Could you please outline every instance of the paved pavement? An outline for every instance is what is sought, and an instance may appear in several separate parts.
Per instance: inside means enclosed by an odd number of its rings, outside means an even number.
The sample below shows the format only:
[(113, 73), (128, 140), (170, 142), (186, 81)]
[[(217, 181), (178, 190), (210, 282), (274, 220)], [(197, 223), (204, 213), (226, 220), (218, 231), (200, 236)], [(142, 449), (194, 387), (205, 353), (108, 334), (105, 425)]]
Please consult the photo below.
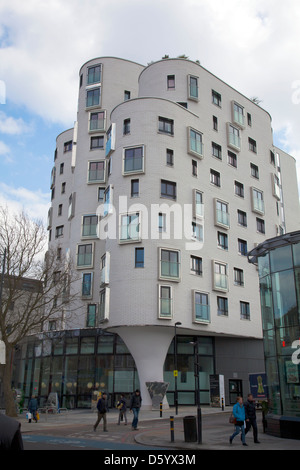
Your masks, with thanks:
[[(260, 413), (258, 413), (259, 438), (260, 444), (254, 444), (251, 430), (247, 435), (246, 440), (248, 447), (242, 446), (239, 435), (235, 438), (232, 445), (229, 444), (229, 437), (233, 431), (233, 427), (229, 422), (229, 416), (232, 408), (225, 408), (225, 411), (209, 407), (202, 407), (202, 445), (195, 442), (185, 442), (183, 420), (185, 416), (197, 416), (197, 411), (195, 407), (179, 407), (177, 416), (174, 407), (164, 411), (161, 418), (159, 411), (153, 411), (141, 410), (139, 418), (139, 430), (131, 431), (132, 414), (128, 412), (128, 425), (117, 424), (118, 410), (112, 410), (107, 414), (108, 432), (104, 434), (101, 422), (95, 433), (93, 427), (97, 417), (96, 413), (90, 410), (72, 410), (53, 415), (41, 414), (39, 423), (28, 422), (24, 413), (17, 417), (21, 424), (21, 429), (26, 451), (26, 442), (32, 441), (34, 436), (39, 436), (39, 441), (46, 440), (54, 445), (63, 442), (80, 447), (86, 447), (88, 442), (90, 448), (115, 449), (160, 449), (193, 451), (200, 450), (300, 450), (300, 441), (274, 437), (263, 433)], [(171, 443), (170, 416), (174, 416), (174, 442)]]

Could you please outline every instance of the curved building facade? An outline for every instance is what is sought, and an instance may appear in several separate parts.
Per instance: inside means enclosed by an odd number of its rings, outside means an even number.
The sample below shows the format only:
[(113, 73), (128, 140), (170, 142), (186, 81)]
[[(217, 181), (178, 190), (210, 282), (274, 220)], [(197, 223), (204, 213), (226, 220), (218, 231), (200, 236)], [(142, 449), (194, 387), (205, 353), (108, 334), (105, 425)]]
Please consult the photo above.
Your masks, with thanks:
[[(225, 374), (227, 392), (242, 382), (247, 393), (247, 374), (262, 368), (262, 357), (255, 356), (263, 342), (257, 270), (247, 262), (247, 252), (261, 241), (295, 228), (295, 217), (289, 211), (291, 201), (299, 201), (294, 159), (276, 148), (273, 143), (270, 114), (196, 63), (185, 59), (160, 60), (145, 67), (136, 63), (112, 57), (101, 57), (88, 62), (80, 69), (78, 111), (74, 128), (58, 135), (51, 183), (52, 203), (49, 213), (49, 246), (71, 257), (80, 278), (74, 288), (78, 293), (79, 308), (74, 312), (67, 303), (60, 319), (53, 319), (46, 327), (53, 331), (100, 328), (121, 337), (133, 358), (136, 366), (145, 406), (152, 406), (145, 382), (168, 381), (164, 367), (177, 324), (178, 337), (195, 337), (201, 346), (201, 337), (214, 339), (214, 365), (210, 373)], [(178, 381), (184, 385), (186, 374), (179, 370)], [(240, 351), (242, 363), (238, 361), (237, 344), (243, 345)]]

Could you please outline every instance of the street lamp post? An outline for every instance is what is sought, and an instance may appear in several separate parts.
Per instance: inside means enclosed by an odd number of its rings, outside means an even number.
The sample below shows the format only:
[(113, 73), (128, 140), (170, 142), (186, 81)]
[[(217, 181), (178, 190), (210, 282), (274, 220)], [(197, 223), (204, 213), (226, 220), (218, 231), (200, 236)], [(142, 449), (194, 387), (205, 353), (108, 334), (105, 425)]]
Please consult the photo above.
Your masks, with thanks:
[(175, 325), (174, 347), (174, 369), (175, 389), (175, 413), (177, 416), (178, 412), (178, 400), (177, 381), (178, 372), (177, 359), (177, 332), (176, 327), (181, 325), (183, 323), (179, 322), (176, 322)]

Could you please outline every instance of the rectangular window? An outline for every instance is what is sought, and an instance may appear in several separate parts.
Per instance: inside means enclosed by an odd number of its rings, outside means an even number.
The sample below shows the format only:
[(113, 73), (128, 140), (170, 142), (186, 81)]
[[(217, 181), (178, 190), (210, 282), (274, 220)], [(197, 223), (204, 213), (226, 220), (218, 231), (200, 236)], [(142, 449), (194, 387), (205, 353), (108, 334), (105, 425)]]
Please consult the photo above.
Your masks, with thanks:
[(131, 197), (138, 197), (139, 195), (139, 179), (135, 179), (131, 180)]
[(247, 241), (240, 239), (238, 239), (238, 253), (242, 255), (243, 256), (247, 256)]
[(82, 237), (95, 237), (97, 236), (98, 216), (96, 215), (90, 215), (86, 216), (83, 216), (82, 231)]
[(215, 116), (213, 116), (213, 130), (218, 131), (218, 118)]
[(220, 226), (227, 228), (231, 227), (230, 226), (229, 205), (228, 203), (217, 199), (215, 199), (215, 225)]
[(189, 98), (196, 100), (198, 100), (198, 78), (194, 76), (189, 76)]
[(65, 142), (64, 145), (64, 153), (70, 151), (72, 151), (72, 146), (73, 142), (71, 141), (67, 141), (69, 142)]
[(241, 147), (240, 130), (229, 123), (227, 124), (228, 140), (228, 146), (233, 147), (234, 149), (239, 151)]
[(169, 166), (173, 166), (174, 164), (174, 154), (173, 150), (169, 149), (166, 149), (166, 164)]
[(228, 151), (228, 164), (235, 168), (237, 168), (237, 155), (234, 153), (230, 151)]
[(221, 107), (222, 101), (221, 96), (222, 95), (214, 90), (212, 90), (212, 103), (220, 107)]
[(105, 161), (96, 161), (94, 162), (89, 162), (88, 167), (88, 182), (91, 183), (105, 182)]
[(190, 261), (190, 266), (191, 274), (197, 275), (200, 276), (202, 275), (202, 258), (192, 255), (191, 254)]
[(222, 232), (218, 232), (217, 234), (218, 240), (218, 247), (222, 249), (227, 251), (228, 249), (228, 238), (227, 234), (226, 234)]
[(128, 118), (123, 121), (123, 135), (127, 135), (130, 134), (130, 119)]
[(110, 293), (110, 288), (106, 287), (106, 288), (100, 291), (99, 313), (99, 321), (102, 322), (107, 321), (109, 318), (109, 313)]
[(220, 177), (220, 173), (212, 169), (210, 171), (210, 182), (216, 186), (220, 187), (221, 186)]
[(88, 85), (101, 82), (101, 64), (94, 66), (88, 68), (88, 74), (87, 83)]
[(239, 286), (244, 286), (244, 274), (243, 270), (238, 268), (234, 268), (234, 285)]
[(138, 147), (128, 148), (124, 149), (123, 164), (123, 174), (129, 174), (139, 172), (143, 172), (144, 170), (144, 148), (145, 147), (142, 146)]
[(197, 165), (197, 161), (193, 160), (192, 161), (192, 175), (196, 177), (197, 177), (198, 172)]
[(159, 129), (158, 127), (159, 132), (166, 133), (164, 134), (174, 135), (174, 121), (171, 119), (166, 118), (162, 117), (159, 117)]
[(92, 296), (92, 273), (84, 273), (82, 276), (82, 296), (84, 297), (88, 297)]
[(120, 242), (124, 243), (125, 242), (135, 242), (140, 241), (140, 213), (133, 213), (131, 214), (121, 215), (120, 218)]
[(100, 285), (102, 286), (108, 284), (109, 284), (110, 270), (110, 252), (106, 252), (101, 258), (101, 262), (100, 279)]
[(203, 225), (193, 222), (192, 223), (192, 239), (199, 241), (203, 241)]
[(95, 131), (104, 130), (105, 128), (105, 111), (101, 111), (97, 112), (94, 112), (90, 113), (89, 119), (89, 130), (91, 131)]
[(248, 140), (249, 146), (249, 150), (255, 153), (257, 153), (257, 145), (255, 140), (249, 137)]
[(264, 202), (263, 191), (257, 190), (259, 189), (252, 188), (252, 208), (253, 212), (256, 212), (263, 215), (264, 213)]
[(233, 113), (233, 121), (234, 123), (240, 125), (238, 126), (244, 127), (244, 108), (235, 102), (233, 102), (233, 109), (232, 107)]
[(100, 87), (95, 88), (90, 90), (87, 90), (86, 101), (86, 107), (97, 106), (101, 105), (100, 104), (100, 100), (101, 96)]
[(214, 269), (214, 284), (213, 286), (214, 290), (218, 290), (227, 291), (228, 289), (228, 281), (227, 268), (227, 264), (224, 264), (219, 262), (213, 261)]
[(161, 197), (167, 198), (169, 199), (176, 200), (176, 183), (165, 180), (161, 180)]
[(103, 203), (104, 201), (104, 197), (105, 187), (99, 187), (98, 190), (98, 202), (99, 202)]
[(218, 144), (217, 144), (214, 142), (212, 142), (212, 155), (217, 158), (221, 160), (222, 158), (222, 147)]
[(167, 78), (167, 89), (175, 89), (175, 75), (168, 75)]
[(250, 304), (248, 302), (240, 301), (240, 317), (241, 319), (250, 320)]
[(206, 322), (206, 323), (210, 321), (210, 316), (209, 301), (208, 294), (200, 292), (194, 291), (193, 290), (193, 295), (194, 319), (195, 322)]
[(188, 152), (201, 158), (203, 157), (203, 148), (202, 137), (202, 133), (199, 132), (191, 128), (188, 128)]
[(265, 234), (265, 222), (264, 220), (260, 218), (256, 218), (257, 231), (260, 233)]
[(135, 268), (144, 268), (144, 248), (135, 248)]
[(250, 163), (251, 175), (253, 177), (257, 179), (259, 179), (259, 170), (258, 166), (252, 163)]
[(96, 327), (96, 317), (97, 305), (95, 304), (88, 304), (87, 307), (87, 319), (86, 326), (89, 327)]
[(219, 297), (218, 295), (217, 300), (217, 311), (219, 316), (228, 316), (228, 299), (224, 297)]
[(247, 227), (247, 214), (243, 211), (239, 210), (237, 211), (238, 215), (238, 225), (245, 227)]
[(131, 92), (127, 90), (125, 90), (124, 93), (124, 101), (130, 100), (131, 98)]
[(193, 216), (196, 218), (203, 218), (204, 214), (203, 194), (202, 192), (195, 190), (193, 190), (194, 195), (193, 202), (194, 200), (193, 209)]
[(173, 280), (179, 280), (180, 276), (180, 252), (174, 250), (160, 249), (160, 278), (165, 278)]
[(244, 198), (244, 185), (241, 183), (237, 181), (234, 181), (234, 189), (235, 195), (236, 195), (240, 197)]
[(163, 213), (159, 213), (158, 216), (158, 231), (161, 233), (166, 232), (166, 214)]
[(170, 286), (164, 286), (160, 285), (159, 288), (159, 318), (172, 318), (172, 312), (173, 308), (172, 303), (172, 287)]
[(92, 267), (93, 257), (93, 246), (92, 244), (89, 244), (85, 245), (78, 245), (77, 254), (77, 267)]
[(94, 136), (96, 137), (91, 137), (90, 146), (90, 150), (99, 149), (104, 149), (104, 136)]
[(55, 235), (56, 238), (62, 237), (63, 235), (64, 226), (62, 224), (61, 226), (57, 226), (56, 228)]

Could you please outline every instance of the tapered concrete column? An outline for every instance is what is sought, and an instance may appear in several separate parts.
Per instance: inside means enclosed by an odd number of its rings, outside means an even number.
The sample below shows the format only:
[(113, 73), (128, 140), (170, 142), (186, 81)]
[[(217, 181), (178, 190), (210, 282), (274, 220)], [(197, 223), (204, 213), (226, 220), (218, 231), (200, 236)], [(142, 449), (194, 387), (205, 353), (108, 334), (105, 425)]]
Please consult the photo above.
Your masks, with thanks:
[[(174, 335), (174, 329), (166, 327), (144, 326), (130, 326), (126, 327), (119, 327), (112, 329), (115, 333), (119, 334), (125, 343), (133, 357), (138, 371), (142, 398), (142, 408), (147, 409), (152, 409), (152, 401), (146, 386), (146, 382), (160, 382), (164, 381), (163, 373), (164, 363), (169, 347)], [(168, 408), (168, 403), (165, 396), (163, 403), (165, 408)]]

